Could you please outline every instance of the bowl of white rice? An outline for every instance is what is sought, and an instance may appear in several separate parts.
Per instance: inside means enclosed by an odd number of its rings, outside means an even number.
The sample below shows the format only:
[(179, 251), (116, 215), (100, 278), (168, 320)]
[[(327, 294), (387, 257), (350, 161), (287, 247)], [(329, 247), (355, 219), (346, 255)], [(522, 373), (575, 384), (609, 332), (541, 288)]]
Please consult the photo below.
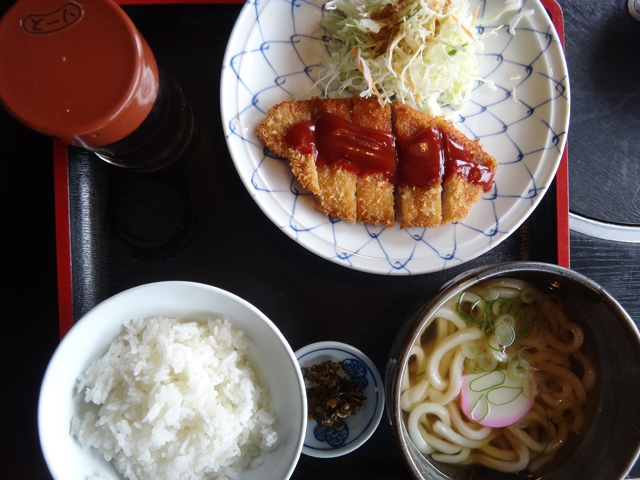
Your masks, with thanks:
[(44, 456), (53, 478), (63, 480), (238, 479), (242, 480), (287, 479), (292, 475), (302, 450), (307, 420), (306, 392), (300, 369), (292, 349), (276, 325), (255, 307), (235, 295), (215, 287), (191, 282), (170, 281), (144, 285), (127, 290), (100, 303), (79, 320), (61, 341), (48, 366), (42, 384), (38, 408), (38, 428)]

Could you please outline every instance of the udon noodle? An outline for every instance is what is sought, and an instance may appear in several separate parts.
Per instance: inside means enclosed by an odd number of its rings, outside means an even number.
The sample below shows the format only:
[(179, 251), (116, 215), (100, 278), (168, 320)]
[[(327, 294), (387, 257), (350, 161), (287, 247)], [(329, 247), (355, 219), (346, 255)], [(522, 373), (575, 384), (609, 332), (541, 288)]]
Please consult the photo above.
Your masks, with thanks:
[[(513, 279), (498, 278), (484, 282), (467, 290), (439, 309), (433, 321), (414, 346), (403, 376), (401, 403), (408, 433), (417, 448), (437, 462), (461, 464), (476, 463), (504, 472), (537, 471), (554, 457), (572, 432), (578, 433), (584, 424), (583, 407), (595, 381), (595, 373), (592, 363), (582, 350), (584, 337), (582, 329), (569, 319), (554, 296), (543, 293), (528, 283)], [(487, 425), (491, 410), (516, 400), (524, 401), (526, 414), (515, 421), (498, 427)], [(489, 373), (502, 379), (495, 386), (476, 389), (479, 396), (470, 412), (464, 413), (462, 390), (473, 381), (464, 378), (488, 378)], [(500, 385), (511, 395), (508, 400), (494, 401), (492, 395)]]

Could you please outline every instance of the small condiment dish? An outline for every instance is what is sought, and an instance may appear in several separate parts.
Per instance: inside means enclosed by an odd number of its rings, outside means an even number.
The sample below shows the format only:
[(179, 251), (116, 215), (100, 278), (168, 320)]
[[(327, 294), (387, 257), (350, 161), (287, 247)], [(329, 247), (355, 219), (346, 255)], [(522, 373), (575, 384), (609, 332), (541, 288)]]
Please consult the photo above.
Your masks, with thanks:
[(319, 458), (334, 458), (350, 453), (364, 444), (373, 434), (378, 426), (384, 411), (385, 399), (383, 381), (375, 365), (367, 356), (357, 349), (347, 344), (330, 341), (326, 341), (308, 345), (296, 351), (295, 355), (301, 367), (310, 367), (330, 361), (337, 363), (344, 362), (347, 376), (361, 386), (365, 399), (361, 408), (354, 414), (346, 418), (341, 426), (334, 428), (320, 428), (315, 420), (308, 419), (302, 454)]

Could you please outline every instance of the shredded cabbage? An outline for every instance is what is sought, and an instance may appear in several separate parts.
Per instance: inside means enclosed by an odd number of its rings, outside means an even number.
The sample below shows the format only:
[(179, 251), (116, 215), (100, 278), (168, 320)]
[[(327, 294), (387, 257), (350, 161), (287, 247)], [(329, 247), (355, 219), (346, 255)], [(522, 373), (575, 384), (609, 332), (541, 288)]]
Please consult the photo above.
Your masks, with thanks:
[(355, 94), (365, 97), (376, 96), (382, 103), (397, 100), (433, 116), (442, 115), (450, 119), (466, 105), (479, 74), (479, 63), (482, 52), (482, 42), (474, 26), (475, 16), (470, 14), (467, 0), (421, 0), (417, 1), (369, 0), (330, 0), (325, 6), (328, 14), (320, 21), (327, 35), (327, 54), (323, 57), (318, 82), (324, 89), (326, 97), (338, 97)]

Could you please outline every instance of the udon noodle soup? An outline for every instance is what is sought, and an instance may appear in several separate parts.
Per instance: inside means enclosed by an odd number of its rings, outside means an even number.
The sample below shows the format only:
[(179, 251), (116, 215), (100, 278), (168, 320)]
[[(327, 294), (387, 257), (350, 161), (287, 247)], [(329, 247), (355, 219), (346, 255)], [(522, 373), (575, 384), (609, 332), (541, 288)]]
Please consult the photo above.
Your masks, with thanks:
[(565, 314), (557, 298), (541, 292), (529, 283), (514, 279), (498, 278), (486, 281), (468, 289), (439, 309), (413, 349), (402, 379), (401, 406), (410, 438), (419, 451), (438, 462), (456, 464), (476, 463), (502, 472), (538, 471), (558, 453), (571, 435), (584, 429), (584, 405), (595, 381), (595, 372), (591, 361), (583, 350), (583, 330)]

